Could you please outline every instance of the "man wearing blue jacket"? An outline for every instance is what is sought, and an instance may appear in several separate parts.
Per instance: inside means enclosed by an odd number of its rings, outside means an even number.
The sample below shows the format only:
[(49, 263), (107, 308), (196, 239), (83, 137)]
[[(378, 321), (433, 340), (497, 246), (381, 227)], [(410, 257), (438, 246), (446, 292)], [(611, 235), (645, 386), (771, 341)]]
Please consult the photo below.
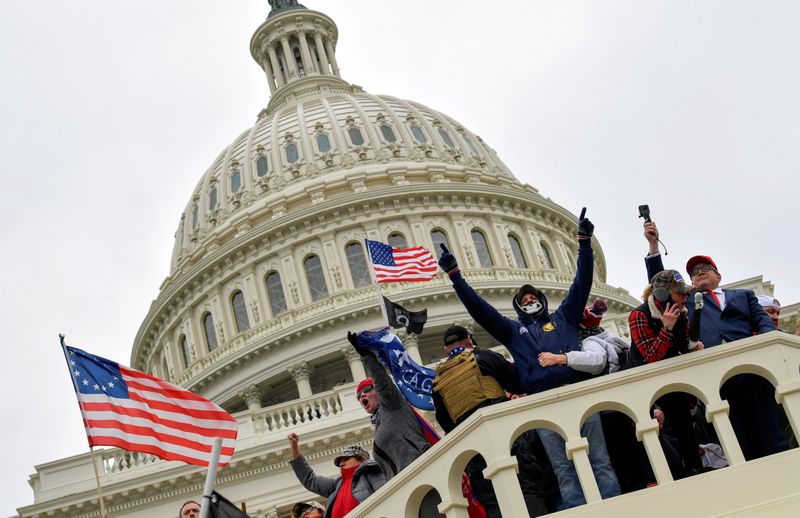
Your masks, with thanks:
[[(696, 290), (704, 294), (704, 305), (700, 319), (700, 340), (706, 349), (732, 341), (775, 330), (773, 322), (761, 306), (752, 290), (720, 288), (721, 276), (714, 260), (707, 256), (697, 255), (688, 260), (686, 269)], [(730, 405), (729, 417), (746, 460), (758, 458), (788, 449), (788, 442), (780, 427), (778, 410), (774, 395), (775, 390), (771, 383), (760, 376), (749, 374), (741, 374), (727, 381), (721, 389), (720, 394)], [(645, 259), (647, 274), (650, 279), (664, 268), (658, 245), (659, 232), (654, 222), (644, 222), (644, 233), (649, 245), (649, 252)], [(694, 311), (694, 304), (687, 304), (688, 317), (691, 321)]]
[[(523, 285), (513, 299), (511, 303), (519, 317), (515, 320), (505, 317), (479, 295), (466, 281), (461, 274), (455, 257), (442, 245), (443, 252), (438, 263), (449, 276), (458, 297), (475, 321), (508, 349), (515, 362), (523, 390), (531, 394), (579, 381), (588, 377), (564, 364), (542, 368), (537, 358), (542, 351), (557, 354), (581, 350), (578, 335), (584, 310), (591, 290), (593, 271), (593, 253), (591, 242), (594, 226), (585, 215), (585, 207), (579, 219), (577, 273), (565, 299), (556, 311), (550, 315), (546, 295), (530, 284)], [(563, 438), (557, 432), (539, 428), (539, 433), (558, 480), (564, 508), (571, 508), (586, 502), (573, 464), (567, 457)], [(601, 495), (604, 499), (620, 494), (619, 483), (610, 462), (598, 414), (594, 414), (586, 420), (580, 431), (589, 441), (589, 457)]]

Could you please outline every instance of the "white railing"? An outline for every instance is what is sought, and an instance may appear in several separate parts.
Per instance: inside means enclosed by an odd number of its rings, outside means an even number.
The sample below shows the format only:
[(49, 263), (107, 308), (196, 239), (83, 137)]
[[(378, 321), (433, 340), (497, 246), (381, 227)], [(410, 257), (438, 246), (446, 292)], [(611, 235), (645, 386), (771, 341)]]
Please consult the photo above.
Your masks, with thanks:
[(148, 454), (136, 452), (130, 452), (118, 449), (102, 450), (103, 473), (108, 474), (121, 472), (156, 463), (162, 461), (158, 457)]
[[(565, 438), (568, 455), (573, 459), (587, 501), (587, 505), (561, 512), (558, 516), (683, 516), (720, 516), (749, 510), (747, 516), (783, 516), (783, 509), (800, 508), (800, 450), (796, 449), (746, 463), (728, 417), (728, 403), (720, 398), (719, 390), (723, 383), (736, 374), (751, 373), (763, 376), (776, 387), (776, 399), (783, 405), (796, 437), (800, 434), (800, 338), (779, 332), (773, 332), (563, 387), (480, 410), (350, 514), (349, 518), (417, 518), (421, 499), (434, 488), (443, 500), (438, 509), (449, 518), (467, 518), (466, 502), (461, 493), (461, 475), (467, 462), (476, 454), (482, 454), (488, 466), (483, 472), (492, 482), (504, 517), (528, 516), (517, 476), (517, 461), (510, 453), (511, 444), (524, 431), (536, 428), (552, 428)], [(579, 434), (580, 424), (589, 416), (601, 410), (622, 411), (635, 421), (637, 438), (643, 443), (659, 486), (602, 501), (588, 459), (588, 441)], [(676, 391), (691, 393), (707, 404), (706, 418), (713, 424), (730, 464), (727, 468), (677, 481), (673, 480), (658, 439), (659, 425), (650, 415), (651, 404), (662, 395)]]
[(342, 405), (338, 391), (329, 391), (324, 393), (316, 394), (308, 398), (295, 400), (255, 411), (249, 415), (253, 423), (256, 433), (267, 433), (295, 427), (301, 424), (326, 419), (342, 413)]

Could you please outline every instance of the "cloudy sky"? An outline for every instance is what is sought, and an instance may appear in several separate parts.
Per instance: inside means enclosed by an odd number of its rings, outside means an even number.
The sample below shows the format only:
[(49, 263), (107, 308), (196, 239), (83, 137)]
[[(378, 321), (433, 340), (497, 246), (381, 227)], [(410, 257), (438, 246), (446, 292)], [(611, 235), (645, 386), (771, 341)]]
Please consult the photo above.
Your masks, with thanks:
[[(646, 249), (636, 205), (648, 202), (670, 252), (665, 264), (679, 269), (695, 253), (711, 254), (728, 282), (760, 275), (775, 284), (775, 295), (785, 304), (800, 301), (796, 272), (797, 230), (797, 153), (800, 148), (800, 69), (797, 65), (799, 3), (790, 1), (607, 0), (603, 1), (427, 1), (307, 0), (304, 5), (332, 16), (340, 30), (337, 58), (344, 78), (374, 93), (413, 99), (452, 116), (491, 144), (518, 178), (574, 212), (586, 205), (607, 258), (608, 282), (639, 294), (643, 286), (642, 257)], [(65, 332), (69, 343), (127, 364), (134, 336), (168, 270), (174, 231), (193, 186), (220, 151), (251, 124), (269, 99), (266, 80), (249, 55), (249, 37), (269, 12), (266, 0), (209, 1), (1, 0), (0, 5), (0, 173), (5, 194), (0, 207), (3, 354), (7, 364), (1, 379), (3, 465), (0, 487), (0, 517), (34, 501), (26, 480), (37, 464), (89, 451), (56, 335)]]

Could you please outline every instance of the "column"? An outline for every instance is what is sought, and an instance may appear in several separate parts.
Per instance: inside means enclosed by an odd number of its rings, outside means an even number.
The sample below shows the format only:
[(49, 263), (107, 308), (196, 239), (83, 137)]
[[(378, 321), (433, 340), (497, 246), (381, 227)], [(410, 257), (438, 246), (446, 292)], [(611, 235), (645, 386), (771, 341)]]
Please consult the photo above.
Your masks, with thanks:
[(302, 60), (303, 60), (306, 76), (316, 71), (316, 67), (314, 65), (314, 61), (311, 57), (311, 54), (308, 45), (305, 32), (298, 32), (298, 38), (300, 43)]
[(420, 365), (423, 365), (419, 349), (418, 339), (418, 335), (413, 333), (407, 333), (403, 340), (406, 350), (409, 356), (416, 362)]
[(280, 67), (277, 56), (274, 46), (270, 45), (268, 49), (269, 58), (274, 72), (274, 76), (276, 81), (276, 85), (278, 88), (284, 85), (286, 82)]
[(636, 433), (637, 439), (644, 444), (651, 466), (656, 478), (657, 483), (661, 485), (665, 483), (673, 481), (672, 476), (667, 463), (658, 437), (659, 429), (658, 422), (654, 419), (636, 424)]
[(800, 436), (800, 382), (793, 381), (789, 383), (779, 385), (776, 389), (776, 399), (779, 404), (782, 404), (796, 438)]
[(355, 383), (360, 381), (367, 377), (361, 358), (360, 354), (349, 345), (341, 348), (340, 350), (348, 363)]
[(267, 80), (270, 91), (270, 94), (274, 94), (275, 88), (276, 90), (274, 73), (269, 58), (265, 57), (262, 62), (262, 66), (267, 76)]
[(332, 67), (332, 71), (335, 76), (340, 77), (340, 74), (337, 62), (336, 63), (335, 52), (331, 43), (329, 39), (325, 39), (325, 45), (326, 53), (330, 61), (331, 67)]
[(326, 53), (323, 44), (322, 38), (320, 34), (315, 32), (314, 37), (316, 48), (317, 53), (318, 53), (322, 68), (321, 73), (326, 75), (330, 75), (330, 68)]
[(487, 467), (483, 471), (484, 477), (491, 480), (498, 502), (501, 512), (503, 516), (527, 516), (527, 510), (517, 476), (518, 472), (518, 464), (515, 457), (504, 457), (487, 463)]
[(307, 363), (308, 362), (300, 362), (289, 367), (288, 371), (296, 383), (298, 388), (299, 398), (304, 398), (309, 397), (313, 394), (310, 383), (310, 374), (311, 370)]
[(601, 497), (588, 456), (588, 450), (589, 446), (587, 438), (581, 437), (577, 439), (570, 440), (565, 443), (567, 458), (572, 460), (580, 482), (587, 503), (600, 501)]
[(706, 408), (706, 419), (713, 424), (719, 438), (722, 447), (728, 461), (731, 466), (744, 463), (745, 459), (742, 451), (737, 439), (729, 418), (729, 405), (727, 401), (715, 401), (708, 404)]
[(261, 400), (262, 396), (260, 391), (256, 385), (250, 385), (238, 394), (246, 403), (249, 411), (258, 410), (262, 408)]
[(285, 65), (289, 68), (288, 74), (289, 78), (296, 78), (299, 74), (294, 56), (293, 55), (287, 36), (282, 36), (280, 40), (283, 50)]

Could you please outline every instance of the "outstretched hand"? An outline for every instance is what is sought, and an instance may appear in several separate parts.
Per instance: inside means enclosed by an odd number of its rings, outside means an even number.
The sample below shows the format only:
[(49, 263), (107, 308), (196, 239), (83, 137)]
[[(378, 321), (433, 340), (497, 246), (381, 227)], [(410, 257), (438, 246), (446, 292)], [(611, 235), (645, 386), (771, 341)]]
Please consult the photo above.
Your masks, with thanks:
[(593, 235), (594, 225), (589, 219), (585, 217), (586, 207), (583, 207), (579, 217), (578, 228), (578, 240), (590, 239)]
[(456, 258), (451, 254), (447, 247), (444, 243), (439, 243), (442, 250), (442, 253), (439, 259), (438, 263), (442, 270), (446, 272), (448, 275), (452, 275), (460, 271), (458, 265)]
[(362, 356), (366, 356), (370, 354), (370, 350), (363, 346), (358, 343), (358, 338), (356, 333), (350, 332), (348, 330), (347, 338), (350, 343), (355, 350)]

